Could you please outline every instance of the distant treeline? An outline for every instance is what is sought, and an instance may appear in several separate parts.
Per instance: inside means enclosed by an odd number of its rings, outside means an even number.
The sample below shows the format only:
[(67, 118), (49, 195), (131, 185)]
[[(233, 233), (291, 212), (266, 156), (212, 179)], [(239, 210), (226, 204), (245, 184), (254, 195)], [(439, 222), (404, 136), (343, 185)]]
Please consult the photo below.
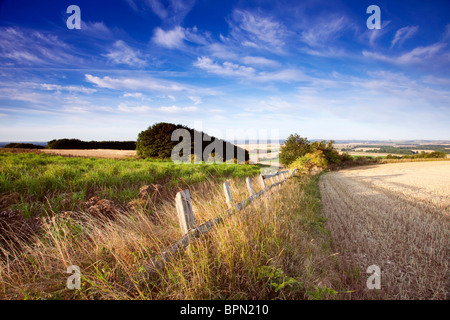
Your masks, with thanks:
[(83, 141), (76, 139), (55, 139), (48, 142), (47, 148), (50, 149), (107, 149), (130, 150), (136, 150), (136, 142), (134, 141)]
[(421, 152), (421, 153), (410, 155), (397, 156), (389, 154), (386, 157), (386, 159), (412, 159), (431, 158), (446, 158), (447, 156), (447, 154), (443, 152), (430, 152), (432, 153)]
[(450, 154), (450, 149), (445, 149), (450, 146), (444, 145), (417, 145), (405, 147), (406, 146), (398, 147), (391, 146), (375, 145), (357, 145), (351, 148), (343, 149), (341, 151), (353, 151), (357, 150), (361, 148), (378, 148), (376, 149), (371, 149), (364, 151), (370, 153), (391, 153), (409, 155), (413, 155), (420, 153), (412, 149), (421, 150), (432, 150), (436, 152), (441, 152), (446, 154)]
[(29, 143), (9, 143), (4, 146), (4, 148), (15, 148), (32, 149), (44, 149), (44, 147), (40, 145), (37, 145)]

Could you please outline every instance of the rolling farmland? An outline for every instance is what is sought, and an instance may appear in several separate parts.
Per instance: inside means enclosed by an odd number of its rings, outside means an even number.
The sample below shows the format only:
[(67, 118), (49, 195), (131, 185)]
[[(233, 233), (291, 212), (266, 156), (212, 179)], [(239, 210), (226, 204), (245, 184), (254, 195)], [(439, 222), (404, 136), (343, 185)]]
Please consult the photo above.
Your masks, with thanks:
[[(448, 282), (450, 235), (450, 162), (427, 162), (388, 164), (331, 172), (322, 176), (320, 183), (323, 205), (323, 211), (335, 242), (335, 249), (339, 254), (346, 269), (343, 273), (344, 281), (355, 290), (349, 297), (356, 299), (445, 299), (449, 286)], [(369, 290), (361, 279), (367, 279), (366, 270), (371, 265), (379, 265), (381, 272), (381, 290)]]

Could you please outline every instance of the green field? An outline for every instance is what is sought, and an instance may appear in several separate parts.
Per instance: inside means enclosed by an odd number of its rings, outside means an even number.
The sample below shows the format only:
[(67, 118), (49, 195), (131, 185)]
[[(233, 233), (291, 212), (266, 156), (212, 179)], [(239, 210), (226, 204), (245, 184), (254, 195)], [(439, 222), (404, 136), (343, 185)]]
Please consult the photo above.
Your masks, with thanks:
[[(0, 153), (1, 175), (0, 185), (2, 198), (17, 193), (21, 198), (13, 204), (1, 209), (0, 224), (0, 299), (239, 299), (333, 299), (341, 285), (333, 283), (334, 273), (322, 271), (335, 262), (330, 250), (330, 240), (320, 213), (320, 196), (318, 192), (318, 177), (297, 176), (283, 184), (282, 189), (268, 193), (237, 214), (231, 216), (212, 232), (190, 244), (188, 250), (181, 252), (154, 277), (128, 287), (127, 281), (134, 274), (141, 273), (148, 260), (181, 236), (173, 195), (181, 187), (190, 189), (195, 219), (198, 224), (223, 214), (228, 207), (220, 185), (223, 180), (229, 180), (233, 199), (237, 202), (249, 197), (244, 177), (250, 176), (256, 192), (261, 189), (257, 175), (262, 167), (254, 165), (220, 164), (174, 164), (168, 161), (130, 159), (120, 160), (85, 158), (72, 158), (31, 153)], [(167, 192), (155, 208), (152, 200), (145, 206), (120, 210), (112, 216), (98, 217), (82, 206), (92, 195), (113, 201), (117, 209), (138, 197), (140, 186), (158, 182)], [(72, 264), (81, 269), (81, 288), (76, 290), (67, 289), (67, 268)], [(38, 221), (38, 226), (28, 229), (26, 221)], [(316, 283), (324, 283), (325, 287), (318, 287)], [(11, 209), (15, 214), (5, 215)], [(23, 215), (34, 217), (27, 220)]]
[(165, 161), (149, 159), (123, 159), (71, 158), (44, 154), (26, 153), (0, 153), (0, 194), (20, 193), (20, 202), (10, 207), (20, 211), (26, 216), (36, 215), (54, 212), (75, 210), (79, 204), (87, 200), (92, 196), (108, 199), (119, 205), (125, 206), (128, 202), (138, 197), (139, 188), (145, 185), (158, 183), (163, 186), (166, 191), (174, 190), (179, 187), (185, 187), (208, 180), (222, 181), (228, 178), (252, 176), (260, 172), (260, 166), (254, 165), (220, 164), (175, 164), (169, 161)]

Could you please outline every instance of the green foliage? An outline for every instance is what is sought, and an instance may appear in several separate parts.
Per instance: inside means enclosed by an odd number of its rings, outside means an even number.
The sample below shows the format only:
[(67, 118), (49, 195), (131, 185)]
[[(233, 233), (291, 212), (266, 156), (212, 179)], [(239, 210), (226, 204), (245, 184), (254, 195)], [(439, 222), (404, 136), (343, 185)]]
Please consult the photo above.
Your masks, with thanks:
[(5, 144), (4, 148), (17, 148), (34, 149), (43, 149), (44, 147), (42, 146), (29, 143), (10, 143), (6, 145)]
[(341, 162), (341, 158), (337, 150), (333, 147), (334, 141), (332, 140), (327, 143), (326, 141), (314, 142), (311, 145), (311, 151), (316, 150), (321, 150), (327, 162), (331, 164), (340, 164)]
[[(239, 160), (242, 153), (244, 161), (248, 161), (250, 157), (248, 151), (238, 147), (230, 143), (179, 124), (179, 125), (168, 123), (157, 123), (139, 134), (136, 148), (138, 156), (145, 158), (155, 158), (166, 159), (171, 157), (172, 151), (176, 145), (182, 142), (185, 143), (185, 140), (177, 141), (172, 141), (172, 133), (178, 129), (183, 129), (188, 131), (190, 136), (190, 141), (188, 141), (188, 147), (190, 144), (190, 155), (180, 154), (181, 158), (185, 157), (189, 161), (195, 158), (188, 157), (194, 155), (197, 162), (212, 160), (218, 162), (237, 163), (233, 160), (238, 156)], [(205, 148), (213, 142), (220, 146), (219, 150), (213, 148), (210, 154), (205, 154)], [(201, 148), (196, 148), (195, 144), (197, 137), (201, 142)], [(183, 137), (179, 139), (185, 139)]]
[(15, 154), (3, 151), (0, 155), (0, 191), (5, 192), (18, 192), (21, 196), (21, 202), (14, 206), (28, 217), (39, 211), (42, 212), (42, 207), (49, 211), (74, 210), (74, 204), (87, 200), (87, 195), (95, 192), (98, 196), (103, 196), (119, 204), (125, 204), (135, 198), (138, 193), (139, 188), (146, 184), (158, 183), (165, 180), (167, 189), (190, 185), (211, 179), (221, 180), (229, 178), (250, 176), (260, 173), (260, 167), (255, 165), (221, 164), (175, 164), (169, 161), (146, 159), (122, 159), (70, 158), (45, 154), (25, 153)]
[[(313, 154), (316, 151), (320, 151), (323, 155), (327, 163), (332, 164), (341, 164), (341, 158), (337, 150), (333, 147), (334, 141), (328, 141), (330, 142), (322, 141), (316, 141), (311, 143), (305, 138), (300, 137), (298, 134), (291, 134), (288, 138), (283, 145), (280, 150), (279, 160), (282, 165), (286, 166), (290, 166), (293, 162), (309, 153)], [(309, 155), (308, 158), (312, 158)], [(306, 162), (307, 158), (304, 159)]]
[(176, 141), (171, 141), (171, 137), (173, 132), (177, 129), (189, 129), (181, 125), (176, 125), (169, 123), (157, 123), (150, 127), (146, 130), (141, 132), (138, 137), (136, 145), (137, 155), (144, 158), (152, 157), (153, 158), (170, 158), (172, 150), (178, 142)]
[(311, 146), (307, 138), (303, 138), (296, 134), (291, 134), (284, 143), (284, 145), (280, 148), (280, 152), (279, 159), (280, 163), (285, 166), (288, 166), (298, 158), (303, 156), (311, 151)]
[(136, 143), (133, 141), (91, 141), (87, 142), (76, 139), (55, 139), (48, 142), (47, 148), (50, 149), (108, 149), (131, 150), (136, 150)]
[(337, 295), (338, 292), (330, 288), (322, 288), (315, 286), (315, 291), (308, 291), (307, 293), (311, 298), (313, 300), (322, 300), (327, 299), (331, 296)]
[(413, 151), (413, 149), (431, 150), (437, 152), (445, 153), (446, 154), (450, 154), (450, 150), (447, 145), (420, 145), (403, 146), (399, 146), (373, 145), (357, 145), (350, 148), (345, 148), (341, 151), (355, 151), (362, 148), (375, 148), (373, 149), (369, 149), (364, 152), (371, 153), (386, 153), (393, 154), (412, 155), (416, 155), (420, 153), (417, 151)]
[(273, 266), (262, 266), (257, 268), (256, 272), (259, 279), (266, 279), (267, 283), (274, 289), (275, 293), (277, 293), (288, 288), (292, 288), (296, 286), (302, 286), (302, 282), (292, 277), (288, 277), (281, 268)]
[(391, 154), (387, 154), (386, 159), (418, 159), (437, 158), (446, 158), (447, 156), (447, 154), (443, 152), (435, 152), (427, 153), (423, 151), (421, 153), (417, 154), (400, 156), (396, 156)]
[(310, 172), (313, 167), (316, 167), (324, 169), (328, 166), (328, 162), (322, 150), (316, 150), (314, 151), (306, 154), (296, 159), (290, 166), (291, 169), (297, 169), (301, 171), (302, 172)]

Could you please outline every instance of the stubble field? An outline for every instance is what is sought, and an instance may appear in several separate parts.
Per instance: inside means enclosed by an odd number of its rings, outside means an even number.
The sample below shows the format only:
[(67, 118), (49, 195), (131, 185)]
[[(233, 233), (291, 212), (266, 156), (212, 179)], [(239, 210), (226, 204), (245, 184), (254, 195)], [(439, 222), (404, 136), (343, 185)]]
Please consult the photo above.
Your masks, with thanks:
[[(345, 267), (342, 275), (345, 283), (355, 291), (347, 297), (354, 299), (445, 299), (449, 289), (450, 208), (450, 162), (423, 162), (386, 164), (328, 173), (322, 176), (320, 184), (323, 206), (323, 214), (327, 217), (334, 241), (335, 249), (339, 254)], [(369, 290), (363, 280), (371, 276), (365, 272), (372, 264), (381, 268), (381, 289)]]

